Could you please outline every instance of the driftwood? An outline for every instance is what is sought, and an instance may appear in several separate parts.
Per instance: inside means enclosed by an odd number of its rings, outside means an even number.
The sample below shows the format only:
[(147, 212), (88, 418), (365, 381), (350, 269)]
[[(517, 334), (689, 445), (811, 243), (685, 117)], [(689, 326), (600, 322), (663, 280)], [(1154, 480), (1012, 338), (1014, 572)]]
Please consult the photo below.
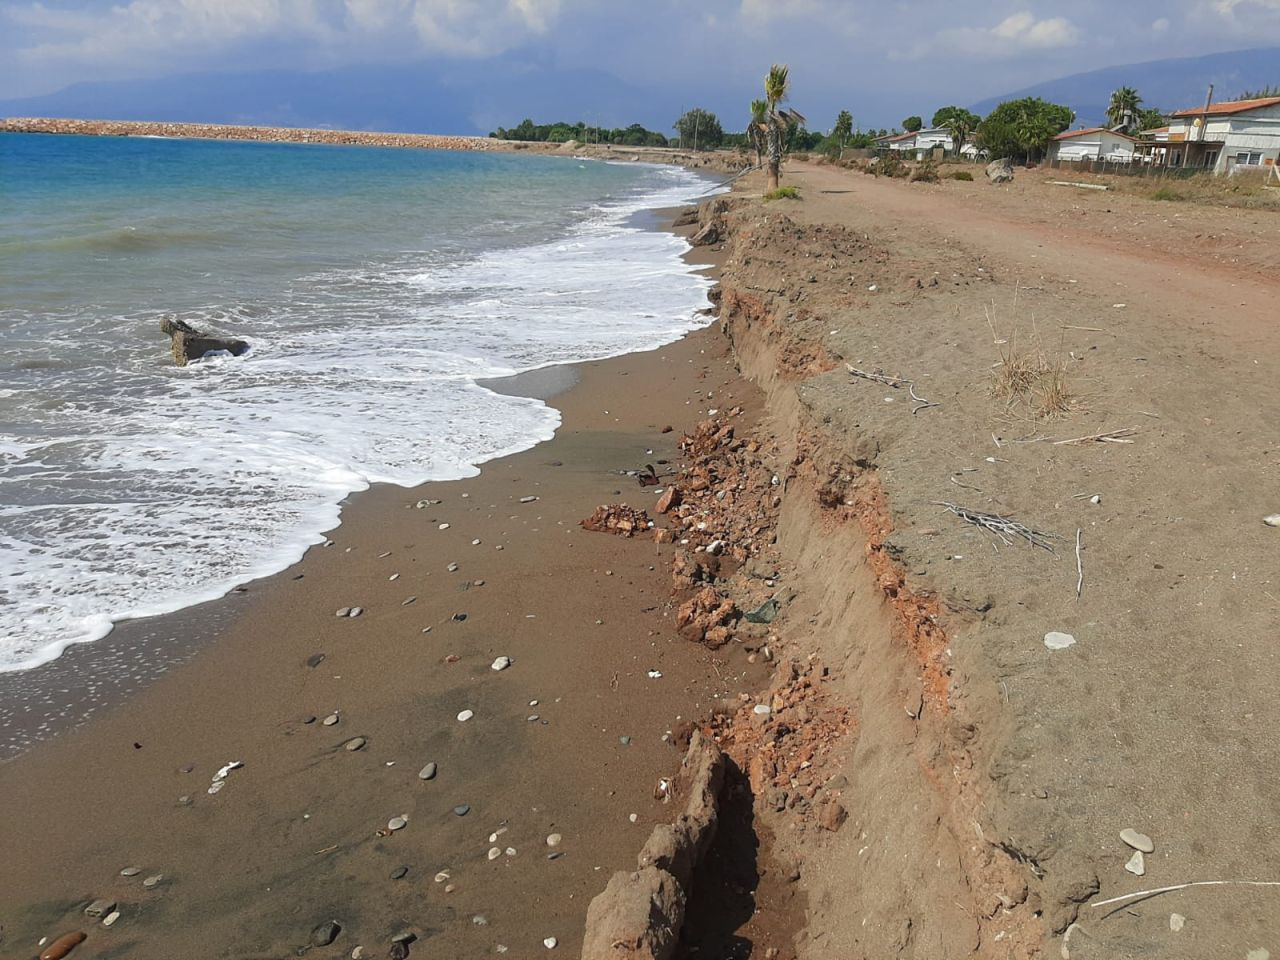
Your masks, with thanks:
[(200, 359), (210, 352), (225, 351), (237, 357), (249, 352), (250, 346), (247, 342), (233, 338), (217, 337), (198, 330), (181, 320), (175, 319), (166, 319), (161, 321), (160, 330), (171, 338), (171, 347), (175, 365), (184, 366), (191, 361)]
[(1057, 535), (1034, 530), (1008, 517), (971, 510), (950, 502), (934, 500), (935, 504), (943, 507), (965, 522), (972, 524), (991, 533), (1006, 545), (1011, 545), (1018, 539), (1022, 539), (1033, 546), (1042, 548), (1050, 552), (1054, 552), (1053, 541)]

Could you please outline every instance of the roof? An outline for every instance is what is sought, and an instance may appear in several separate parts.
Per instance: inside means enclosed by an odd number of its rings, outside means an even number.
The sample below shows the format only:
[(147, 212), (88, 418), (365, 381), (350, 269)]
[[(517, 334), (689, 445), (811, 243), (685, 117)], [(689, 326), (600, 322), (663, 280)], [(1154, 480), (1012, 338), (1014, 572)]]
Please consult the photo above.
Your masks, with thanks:
[(1230, 115), (1270, 106), (1280, 105), (1280, 96), (1244, 100), (1226, 101), (1212, 104), (1206, 109), (1202, 107), (1184, 109), (1169, 115), (1173, 117), (1195, 117), (1205, 115)]
[(1139, 131), (1145, 135), (1153, 135), (1163, 133), (1168, 133), (1170, 129), (1168, 125)]
[(1125, 134), (1099, 127), (1094, 127), (1070, 131), (1065, 131), (1057, 135), (1054, 139), (1059, 141), (1072, 139), (1084, 136), (1107, 133), (1125, 139), (1134, 140), (1137, 139)]
[(906, 132), (899, 134), (877, 138), (876, 142), (895, 142), (916, 137), (918, 132)]

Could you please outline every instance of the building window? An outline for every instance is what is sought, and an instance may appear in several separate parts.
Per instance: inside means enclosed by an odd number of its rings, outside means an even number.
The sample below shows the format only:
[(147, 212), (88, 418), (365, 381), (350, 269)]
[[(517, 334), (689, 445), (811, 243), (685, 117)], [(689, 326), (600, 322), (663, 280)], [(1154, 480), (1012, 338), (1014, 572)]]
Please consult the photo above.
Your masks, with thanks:
[(1204, 166), (1207, 168), (1211, 168), (1216, 167), (1219, 155), (1219, 151), (1209, 151), (1205, 153)]
[(1251, 165), (1256, 166), (1261, 164), (1262, 155), (1261, 152), (1239, 151), (1235, 156), (1235, 163), (1238, 165)]

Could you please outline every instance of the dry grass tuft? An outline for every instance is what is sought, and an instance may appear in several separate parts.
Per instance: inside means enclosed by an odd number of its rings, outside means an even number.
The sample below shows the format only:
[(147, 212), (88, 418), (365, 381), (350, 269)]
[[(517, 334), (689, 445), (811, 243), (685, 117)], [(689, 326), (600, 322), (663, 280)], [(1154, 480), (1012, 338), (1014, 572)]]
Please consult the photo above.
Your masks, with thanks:
[(1030, 346), (1019, 342), (1019, 330), (1015, 321), (1007, 336), (1000, 336), (992, 308), (986, 310), (986, 319), (1000, 357), (992, 369), (991, 396), (1004, 405), (1006, 415), (1034, 421), (1050, 421), (1066, 417), (1077, 407), (1079, 399), (1069, 381), (1067, 362), (1059, 356), (1052, 355), (1044, 349), (1033, 321)]

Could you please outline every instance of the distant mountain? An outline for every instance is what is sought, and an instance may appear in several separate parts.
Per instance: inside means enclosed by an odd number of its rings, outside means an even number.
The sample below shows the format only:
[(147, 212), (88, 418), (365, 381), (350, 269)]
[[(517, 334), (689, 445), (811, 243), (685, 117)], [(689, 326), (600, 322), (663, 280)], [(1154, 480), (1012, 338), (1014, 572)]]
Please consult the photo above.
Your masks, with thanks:
[(990, 98), (971, 107), (983, 116), (1002, 101), (1032, 96), (1067, 105), (1077, 112), (1077, 125), (1089, 126), (1103, 124), (1111, 92), (1122, 86), (1131, 86), (1138, 90), (1145, 106), (1168, 112), (1203, 104), (1208, 85), (1215, 84), (1214, 101), (1231, 99), (1245, 91), (1280, 83), (1280, 46), (1183, 58), (1169, 59), (1104, 68), (1041, 83), (1003, 96)]
[[(515, 55), (496, 60), (423, 62), (409, 65), (362, 65), (312, 73), (279, 70), (236, 74), (200, 74), (145, 80), (79, 83), (45, 96), (0, 101), (0, 117), (33, 116), (271, 125), (450, 134), (486, 134), (497, 126), (514, 126), (527, 116), (541, 122), (582, 120), (605, 126), (623, 126), (637, 122), (666, 133), (677, 116), (652, 97), (599, 70), (558, 70)], [(547, 116), (546, 103), (558, 103), (557, 116)]]

